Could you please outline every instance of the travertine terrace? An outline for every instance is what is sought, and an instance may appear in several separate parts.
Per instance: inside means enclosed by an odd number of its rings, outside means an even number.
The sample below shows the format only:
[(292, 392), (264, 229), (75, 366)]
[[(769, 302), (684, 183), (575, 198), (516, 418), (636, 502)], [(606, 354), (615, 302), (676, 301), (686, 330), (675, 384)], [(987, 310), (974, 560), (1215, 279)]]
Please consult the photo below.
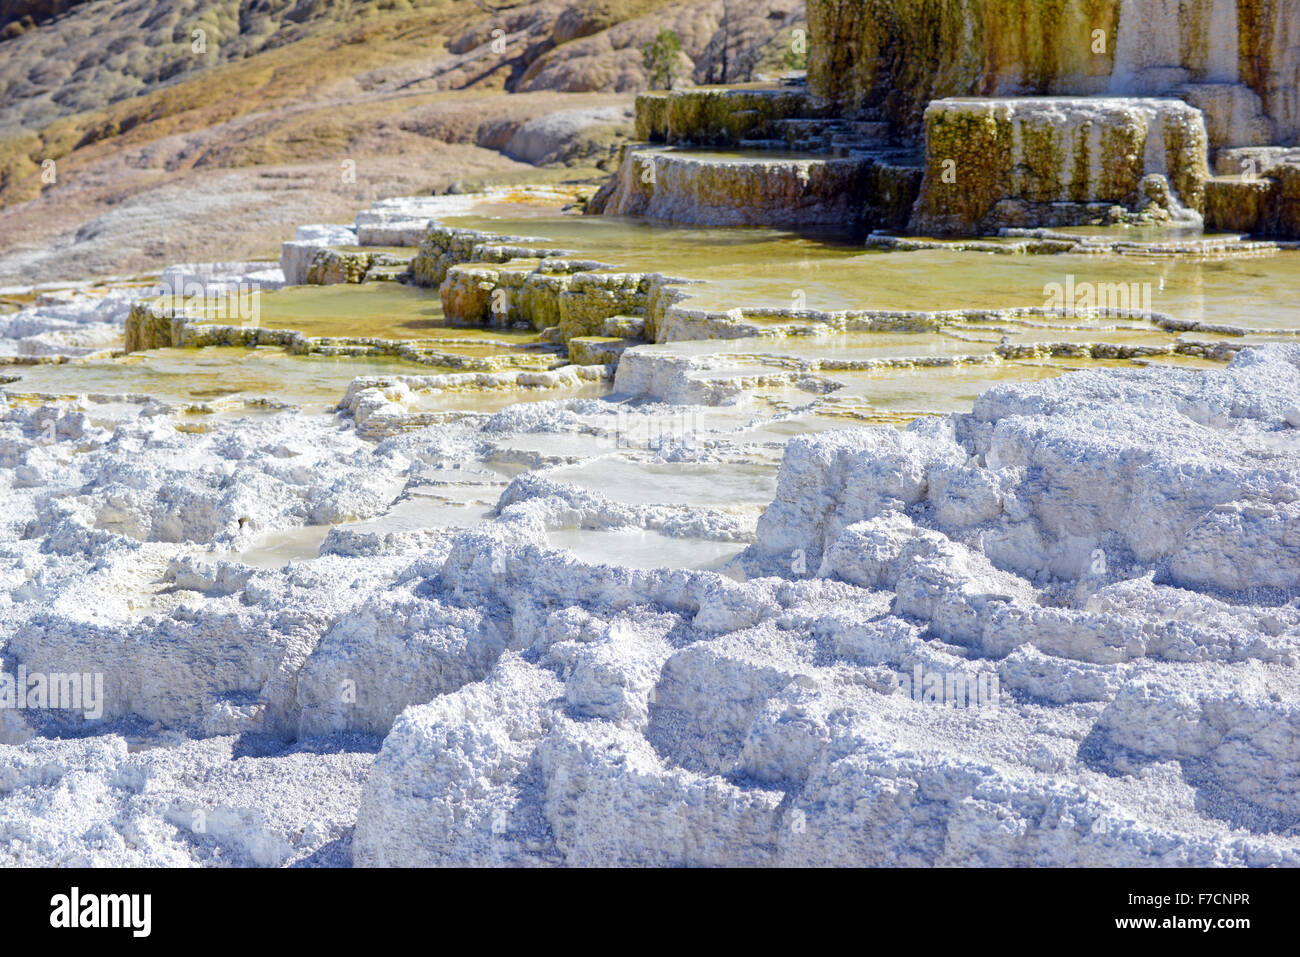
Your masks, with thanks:
[(191, 866), (1296, 866), (1300, 857), (1300, 222), (1296, 0), (1052, 0), (1019, 25), (1011, 0), (806, 0), (807, 74), (639, 94), (633, 133), (602, 182), (530, 183), (370, 202), (348, 223), (300, 224), (278, 259), (159, 264), (153, 273), (0, 289), (0, 864)]

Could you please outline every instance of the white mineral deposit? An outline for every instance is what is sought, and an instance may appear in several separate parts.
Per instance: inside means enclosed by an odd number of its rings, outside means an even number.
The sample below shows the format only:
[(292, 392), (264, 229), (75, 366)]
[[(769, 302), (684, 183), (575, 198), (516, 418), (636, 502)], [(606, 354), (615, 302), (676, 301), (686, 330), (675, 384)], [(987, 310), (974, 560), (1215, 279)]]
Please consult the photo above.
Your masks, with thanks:
[[(543, 4), (428, 6), (378, 13), (330, 82), (292, 82), (303, 36), (356, 28), (342, 13), (290, 30), (263, 10), (213, 56), (276, 65), (259, 112), (215, 98), (224, 66), (105, 60), (49, 82), (0, 75), (0, 388), (0, 865), (189, 867), (584, 866), (1300, 866), (1300, 0), (1061, 0), (1026, 14), (1011, 0), (733, 4), (733, 22), (693, 1), (639, 6)], [(36, 64), (103, 5), (0, 3), (0, 55)], [(403, 38), (429, 21), (443, 38), (401, 58)]]

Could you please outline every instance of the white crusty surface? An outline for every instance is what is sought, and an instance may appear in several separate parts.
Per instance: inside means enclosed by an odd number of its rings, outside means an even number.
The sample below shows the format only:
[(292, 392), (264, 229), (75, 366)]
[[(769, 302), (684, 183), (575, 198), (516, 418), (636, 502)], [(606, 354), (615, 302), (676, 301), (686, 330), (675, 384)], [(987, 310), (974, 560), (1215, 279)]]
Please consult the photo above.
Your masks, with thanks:
[[(386, 413), (411, 425), (376, 441), (357, 429), (355, 402), (330, 415), (266, 411), (180, 431), (181, 412), (154, 401), (99, 410), (73, 401), (0, 409), (0, 670), (102, 673), (104, 715), (94, 722), (69, 711), (0, 710), (0, 858), (25, 864), (508, 865), (1297, 865), (1300, 848), (1300, 346), (1246, 349), (1226, 369), (1093, 371), (985, 391), (969, 414), (918, 419), (909, 428), (860, 427), (765, 444), (752, 439), (757, 414), (702, 408), (701, 440), (688, 448), (623, 448), (613, 432), (674, 407), (566, 397), (550, 389), (505, 409), (418, 420), (409, 388)], [(916, 674), (997, 689), (996, 706), (949, 708), (899, 685)], [(645, 567), (554, 544), (635, 533), (650, 536), (666, 567)], [(268, 542), (320, 529), (308, 550), (289, 565), (261, 560)], [(740, 552), (727, 564), (676, 560), (696, 543)], [(762, 495), (717, 494), (747, 468)]]

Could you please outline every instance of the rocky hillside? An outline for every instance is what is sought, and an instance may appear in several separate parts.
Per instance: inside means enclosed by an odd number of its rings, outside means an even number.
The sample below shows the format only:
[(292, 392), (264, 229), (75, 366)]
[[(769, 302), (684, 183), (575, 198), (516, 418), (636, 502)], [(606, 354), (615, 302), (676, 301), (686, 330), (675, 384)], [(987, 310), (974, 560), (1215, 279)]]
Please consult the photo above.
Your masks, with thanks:
[[(802, 22), (801, 0), (685, 0), (547, 0), (505, 4), (489, 0), (298, 0), (151, 0), (70, 2), (13, 0), (0, 5), (0, 250), (0, 282), (147, 269), (165, 260), (267, 255), (303, 220), (349, 218), (357, 207), (383, 195), (444, 190), (458, 180), (537, 175), (531, 164), (564, 164), (567, 177), (607, 164), (613, 149), (630, 134), (631, 96), (649, 85), (642, 52), (662, 28), (680, 37), (679, 82), (741, 81), (788, 68), (789, 37)], [(557, 113), (565, 116), (518, 136), (524, 123)]]

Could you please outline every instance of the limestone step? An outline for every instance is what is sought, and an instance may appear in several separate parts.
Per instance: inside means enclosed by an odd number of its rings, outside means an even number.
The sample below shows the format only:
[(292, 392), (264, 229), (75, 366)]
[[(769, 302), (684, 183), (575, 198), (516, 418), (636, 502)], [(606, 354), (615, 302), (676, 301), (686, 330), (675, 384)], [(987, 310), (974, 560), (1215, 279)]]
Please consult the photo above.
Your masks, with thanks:
[(1272, 169), (1285, 163), (1300, 164), (1300, 147), (1290, 147), (1266, 145), (1225, 149), (1218, 151), (1215, 157), (1214, 171), (1217, 176), (1269, 176)]
[(645, 318), (636, 316), (613, 316), (605, 320), (603, 324), (601, 334), (606, 337), (627, 338), (643, 337), (645, 330)]
[(604, 336), (574, 337), (568, 341), (570, 363), (578, 365), (606, 365), (617, 362), (623, 351), (632, 346), (644, 344), (644, 340), (637, 338), (624, 338)]
[(738, 144), (740, 149), (761, 150), (786, 150), (790, 148), (786, 141), (777, 139), (741, 139)]
[[(792, 154), (783, 150), (762, 149), (741, 153), (682, 150), (641, 147), (628, 151), (604, 208), (606, 214), (637, 216), (691, 225), (738, 226), (754, 225), (781, 228), (841, 227), (857, 224), (873, 184), (874, 161), (871, 157), (837, 156), (825, 151)], [(644, 176), (647, 164), (654, 170), (651, 177)]]
[(858, 135), (846, 132), (831, 135), (828, 145), (830, 148), (851, 149), (864, 149), (871, 148), (874, 144), (857, 136)]
[(835, 118), (803, 117), (792, 117), (776, 121), (773, 125), (782, 130), (796, 131), (805, 135), (812, 133), (818, 133), (830, 127), (847, 128), (847, 124), (842, 120)]
[(825, 147), (832, 136), (848, 132), (848, 126), (841, 121), (816, 118), (804, 118), (800, 117), (779, 121), (773, 125), (777, 134), (783, 137), (787, 144), (788, 148), (817, 150)]
[(824, 140), (818, 139), (805, 139), (790, 141), (785, 147), (793, 151), (806, 152), (820, 152), (827, 149), (827, 145)]
[(890, 127), (887, 122), (875, 120), (868, 121), (864, 120), (848, 122), (848, 127), (856, 137), (861, 140), (885, 146), (891, 142)]
[(1205, 218), (1206, 228), (1210, 230), (1256, 234), (1268, 234), (1270, 214), (1278, 186), (1277, 180), (1256, 176), (1215, 176), (1206, 183), (1206, 205)]
[(1258, 147), (1222, 151), (1215, 168), (1239, 174), (1214, 176), (1207, 182), (1205, 200), (1206, 228), (1249, 232), (1256, 236), (1284, 239), (1300, 239), (1300, 148)]
[(1174, 91), (1181, 99), (1202, 110), (1211, 146), (1214, 150), (1229, 147), (1261, 146), (1274, 141), (1275, 134), (1272, 122), (1265, 113), (1262, 100), (1256, 93), (1244, 84), (1226, 83), (1197, 83), (1185, 85)]

